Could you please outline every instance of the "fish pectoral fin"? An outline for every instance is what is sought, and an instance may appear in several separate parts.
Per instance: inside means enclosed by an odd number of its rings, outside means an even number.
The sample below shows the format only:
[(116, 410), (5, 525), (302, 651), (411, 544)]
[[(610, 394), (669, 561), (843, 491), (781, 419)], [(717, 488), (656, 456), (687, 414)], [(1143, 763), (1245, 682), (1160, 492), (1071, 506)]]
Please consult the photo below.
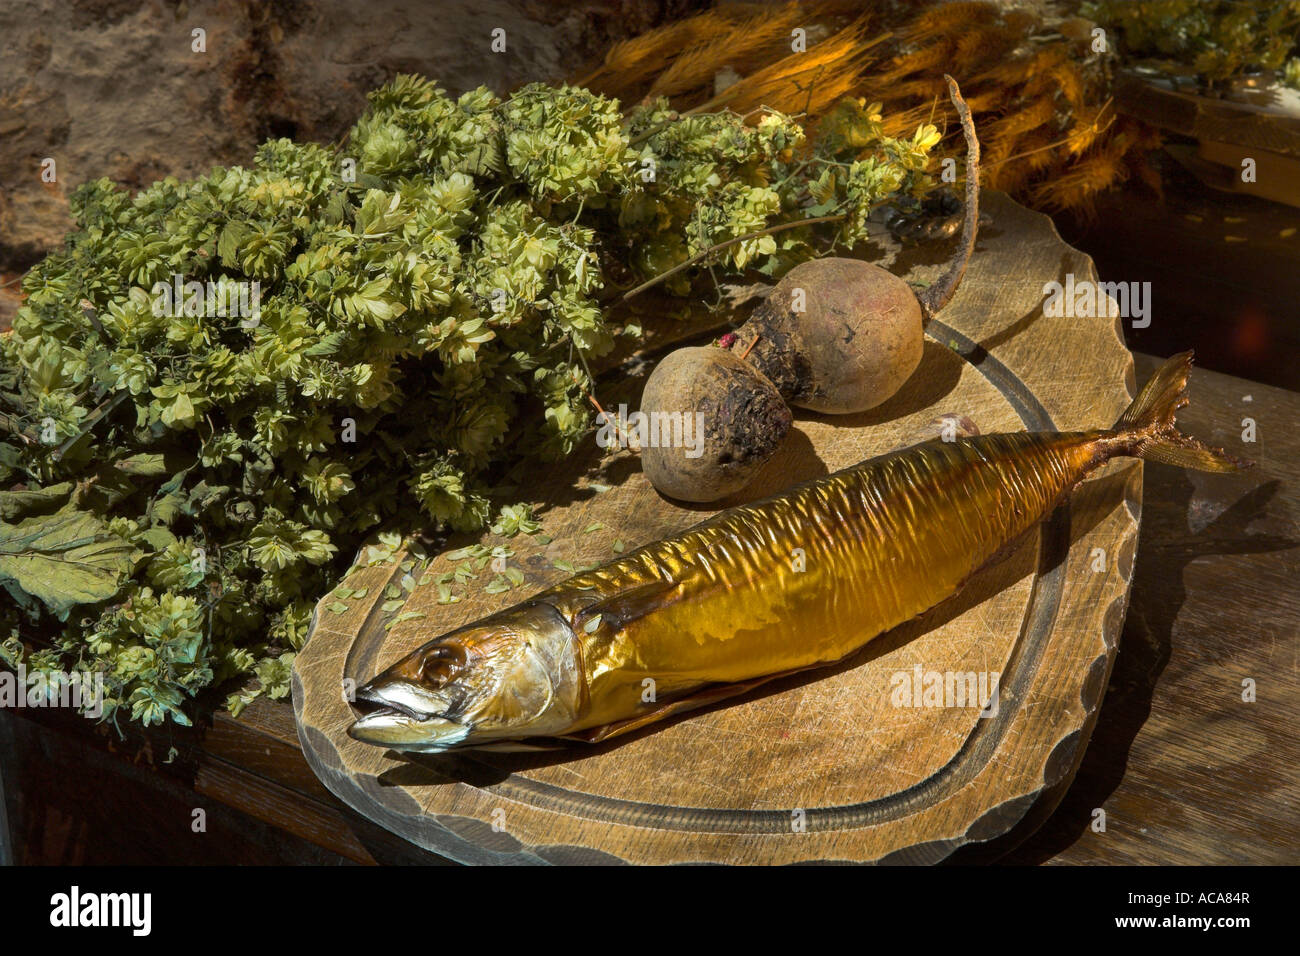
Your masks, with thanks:
[(603, 725), (565, 736), (559, 739), (595, 744), (619, 736), (678, 713), (701, 708), (744, 694), (763, 684), (808, 669), (800, 668), (768, 675), (744, 682), (715, 684), (707, 686), (691, 694), (664, 702), (649, 710), (632, 718)]
[(590, 621), (599, 617), (603, 625), (618, 631), (629, 623), (655, 611), (663, 608), (677, 600), (681, 593), (679, 582), (657, 580), (622, 590), (585, 607), (575, 615), (574, 626), (576, 630), (583, 628)]
[(538, 738), (530, 740), (489, 742), (472, 745), (464, 749), (494, 753), (527, 753), (548, 752), (563, 749), (565, 745), (564, 738), (556, 738), (553, 742), (543, 738)]

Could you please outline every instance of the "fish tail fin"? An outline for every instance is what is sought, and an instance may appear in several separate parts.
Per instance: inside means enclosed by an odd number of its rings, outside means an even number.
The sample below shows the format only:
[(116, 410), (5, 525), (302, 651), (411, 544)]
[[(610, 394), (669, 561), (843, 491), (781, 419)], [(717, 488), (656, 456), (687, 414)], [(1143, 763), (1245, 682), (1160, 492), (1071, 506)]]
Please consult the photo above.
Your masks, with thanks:
[(1131, 441), (1130, 455), (1143, 459), (1207, 472), (1230, 472), (1252, 467), (1254, 462), (1234, 457), (1221, 449), (1217, 449), (1179, 431), (1175, 423), (1176, 411), (1190, 402), (1186, 392), (1193, 356), (1190, 350), (1172, 357), (1158, 369), (1114, 425), (1113, 431)]

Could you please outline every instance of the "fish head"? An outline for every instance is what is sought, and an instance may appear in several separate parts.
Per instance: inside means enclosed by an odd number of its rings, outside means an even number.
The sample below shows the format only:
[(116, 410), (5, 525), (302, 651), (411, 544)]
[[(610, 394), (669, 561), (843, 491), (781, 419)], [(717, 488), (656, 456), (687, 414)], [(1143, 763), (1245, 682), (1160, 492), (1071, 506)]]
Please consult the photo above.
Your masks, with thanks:
[(391, 666), (356, 691), (356, 706), (363, 714), (347, 731), (356, 740), (405, 751), (433, 753), (514, 739), (561, 734), (575, 722), (584, 695), (576, 638), (571, 627), (553, 606), (542, 602), (527, 602), (436, 638)]

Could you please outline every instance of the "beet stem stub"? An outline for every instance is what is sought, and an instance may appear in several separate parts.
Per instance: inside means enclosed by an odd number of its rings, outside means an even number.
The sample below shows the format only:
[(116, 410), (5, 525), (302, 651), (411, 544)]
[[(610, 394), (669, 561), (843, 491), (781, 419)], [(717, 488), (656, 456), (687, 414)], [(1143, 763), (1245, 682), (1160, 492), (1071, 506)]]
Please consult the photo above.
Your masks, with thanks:
[(979, 172), (980, 148), (971, 114), (957, 83), (951, 76), (945, 74), (950, 96), (959, 117), (967, 147), (965, 205), (960, 246), (950, 261), (948, 269), (941, 278), (917, 295), (926, 323), (947, 304), (956, 293), (975, 247), (978, 227)]

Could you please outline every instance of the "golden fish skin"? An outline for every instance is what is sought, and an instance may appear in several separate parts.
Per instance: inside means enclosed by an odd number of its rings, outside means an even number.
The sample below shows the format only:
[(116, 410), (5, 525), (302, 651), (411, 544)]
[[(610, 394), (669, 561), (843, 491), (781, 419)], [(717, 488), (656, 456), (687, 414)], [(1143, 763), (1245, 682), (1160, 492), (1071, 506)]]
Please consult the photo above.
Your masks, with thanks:
[[(535, 598), (556, 607), (578, 633), (589, 701), (577, 730), (628, 718), (627, 702), (641, 699), (644, 678), (653, 678), (657, 697), (669, 697), (713, 683), (730, 683), (839, 661), (875, 636), (949, 597), (996, 552), (1038, 522), (1094, 462), (1102, 433), (1047, 436), (1024, 434), (978, 436), (948, 443), (937, 440), (869, 461), (766, 500), (726, 511), (684, 533), (640, 549), (615, 562), (577, 576)], [(632, 605), (632, 611), (609, 610), (610, 597), (671, 581)], [(586, 628), (597, 613), (601, 617), (592, 634)]]
[(1111, 457), (1129, 455), (1221, 472), (1243, 464), (1176, 431), (1172, 416), (1184, 399), (1190, 352), (1164, 365), (1112, 429), (1081, 432), (997, 434), (926, 443), (872, 459), (762, 501), (724, 511), (695, 527), (568, 580), (489, 618), (435, 639), (384, 672), (357, 693), (369, 712), (349, 730), (358, 739), (399, 749), (434, 751), (478, 745), (513, 750), (524, 737), (602, 740), (682, 710), (741, 692), (772, 676), (840, 661), (880, 634), (953, 595), (967, 579), (1048, 515), (1072, 488)]

